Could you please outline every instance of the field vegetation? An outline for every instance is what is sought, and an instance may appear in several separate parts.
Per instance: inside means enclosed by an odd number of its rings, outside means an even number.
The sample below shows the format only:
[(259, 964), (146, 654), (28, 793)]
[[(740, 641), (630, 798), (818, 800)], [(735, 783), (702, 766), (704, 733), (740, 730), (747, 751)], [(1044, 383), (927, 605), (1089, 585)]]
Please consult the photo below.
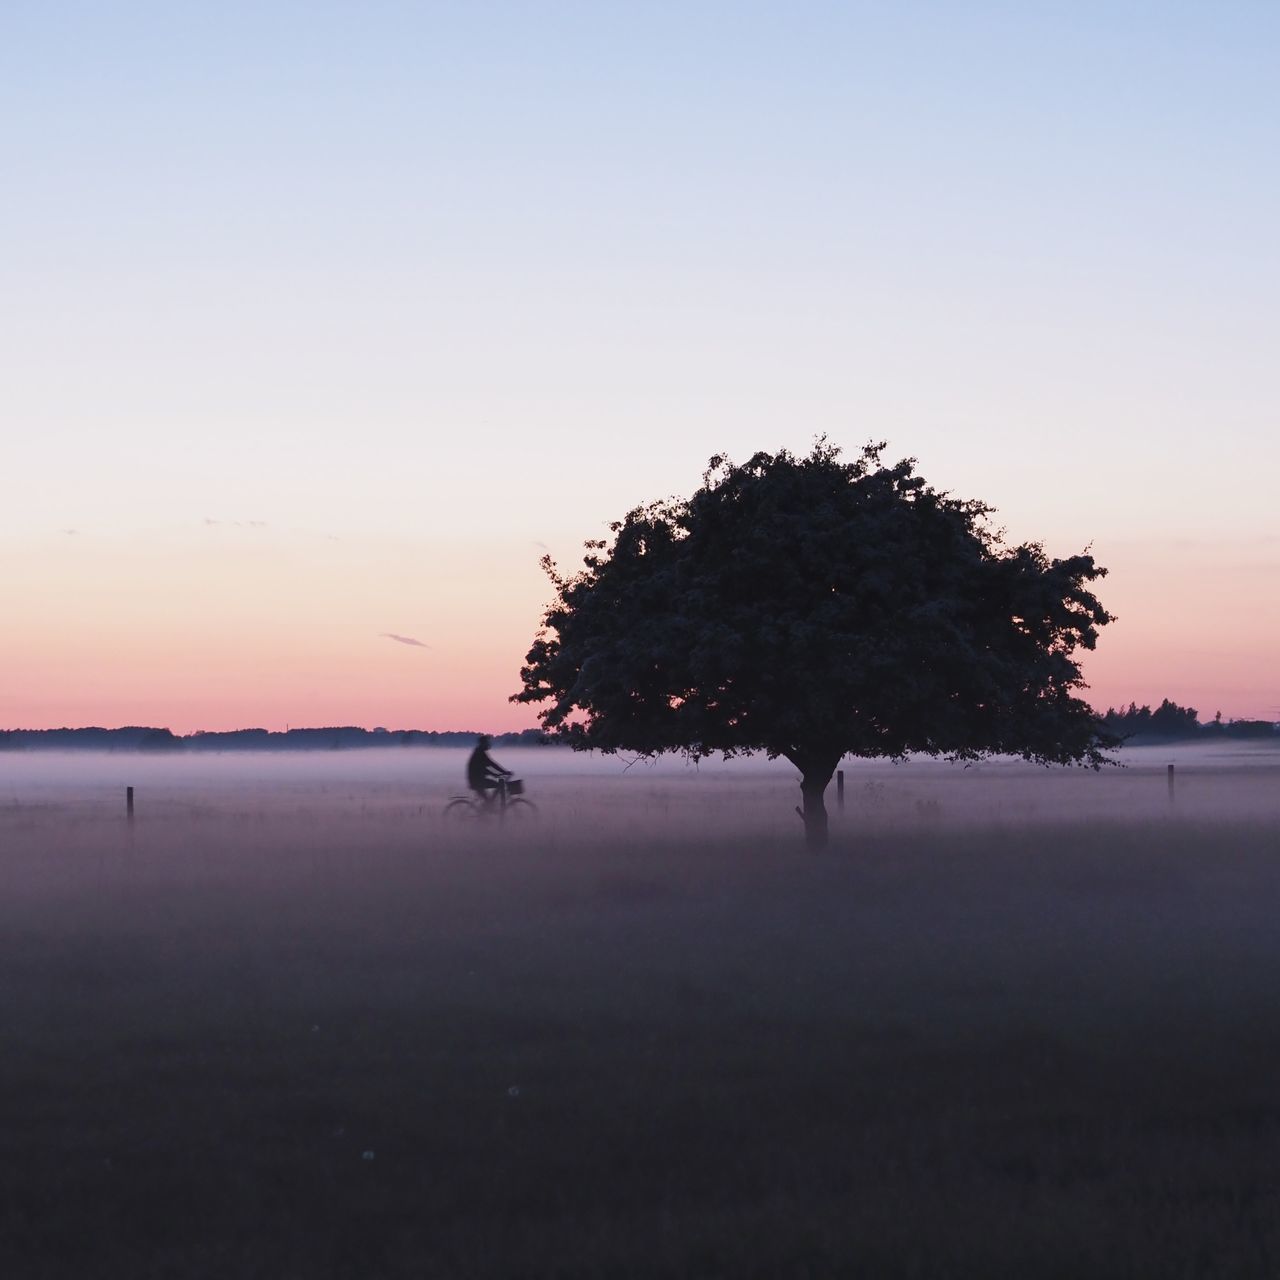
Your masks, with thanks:
[[(1014, 765), (846, 764), (846, 801), (822, 855), (797, 847), (796, 774), (784, 764), (653, 768), (547, 750), (505, 753), (542, 807), (536, 826), (445, 826), (439, 815), (463, 756), (447, 750), (301, 759), (6, 756), (0, 780), (0, 1267), (11, 1277), (249, 1278), (510, 1277), (1271, 1277), (1280, 1269), (1280, 1007), (1274, 987), (1280, 968), (1280, 752), (1243, 747), (1121, 753), (1131, 767), (1097, 774)], [(137, 786), (137, 819), (124, 822), (123, 786)], [(1167, 798), (1167, 761), (1177, 762), (1177, 800)]]

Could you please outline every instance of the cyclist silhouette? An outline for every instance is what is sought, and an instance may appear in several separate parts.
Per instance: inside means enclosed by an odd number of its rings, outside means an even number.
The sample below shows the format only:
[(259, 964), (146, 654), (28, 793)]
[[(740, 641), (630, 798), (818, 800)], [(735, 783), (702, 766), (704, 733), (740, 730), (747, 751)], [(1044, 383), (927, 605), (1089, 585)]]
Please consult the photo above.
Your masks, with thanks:
[(491, 804), (496, 796), (501, 780), (513, 776), (510, 771), (498, 765), (487, 752), (492, 740), (486, 735), (480, 735), (467, 764), (467, 775), (468, 785), (486, 805)]

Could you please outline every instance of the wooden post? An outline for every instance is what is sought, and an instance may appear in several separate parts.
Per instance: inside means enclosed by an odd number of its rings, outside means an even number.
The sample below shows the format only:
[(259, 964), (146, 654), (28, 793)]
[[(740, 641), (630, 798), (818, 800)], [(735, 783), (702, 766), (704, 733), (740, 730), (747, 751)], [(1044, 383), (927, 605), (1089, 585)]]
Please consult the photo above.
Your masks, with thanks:
[(1171, 805), (1175, 802), (1175, 766), (1171, 762), (1167, 767), (1167, 778), (1168, 800)]
[(837, 779), (837, 809), (842, 812), (844, 809), (844, 770), (837, 770), (836, 781)]
[(134, 786), (126, 786), (126, 814), (128, 821), (132, 822), (134, 818)]

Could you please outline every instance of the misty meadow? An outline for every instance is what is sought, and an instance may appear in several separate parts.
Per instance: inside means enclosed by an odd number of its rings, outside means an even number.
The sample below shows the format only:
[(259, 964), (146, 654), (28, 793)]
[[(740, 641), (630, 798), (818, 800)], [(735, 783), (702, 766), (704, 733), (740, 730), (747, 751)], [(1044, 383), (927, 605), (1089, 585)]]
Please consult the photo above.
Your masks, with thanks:
[[(1269, 1276), (1280, 1253), (1276, 1094), (1280, 756), (1272, 747), (1221, 745), (1122, 751), (1125, 769), (1050, 771), (996, 759), (974, 766), (845, 762), (845, 808), (832, 807), (830, 849), (815, 857), (797, 841), (795, 770), (759, 761), (648, 764), (542, 748), (504, 751), (540, 808), (533, 822), (446, 824), (441, 811), (461, 779), (462, 751), (204, 756), (9, 754), (0, 786), (0, 1095), (5, 1099), (0, 1236), (9, 1274), (22, 1277), (971, 1276)], [(124, 819), (124, 785), (136, 789), (135, 821)]]

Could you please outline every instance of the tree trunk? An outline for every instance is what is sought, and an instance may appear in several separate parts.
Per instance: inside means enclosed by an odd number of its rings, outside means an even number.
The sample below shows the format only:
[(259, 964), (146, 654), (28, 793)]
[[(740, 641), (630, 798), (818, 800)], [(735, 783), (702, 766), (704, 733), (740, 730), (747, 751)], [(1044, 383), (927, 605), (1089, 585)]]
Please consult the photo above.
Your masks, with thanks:
[(804, 824), (806, 847), (814, 851), (824, 849), (828, 842), (828, 817), (825, 805), (824, 794), (829, 777), (816, 780), (812, 775), (806, 775), (801, 784), (803, 807), (801, 814)]
[(808, 762), (801, 767), (802, 777), (801, 785), (803, 808), (797, 809), (804, 823), (806, 846), (811, 850), (823, 850), (828, 844), (828, 817), (824, 799), (825, 791), (831, 780), (839, 758), (829, 762), (825, 760), (820, 763)]

